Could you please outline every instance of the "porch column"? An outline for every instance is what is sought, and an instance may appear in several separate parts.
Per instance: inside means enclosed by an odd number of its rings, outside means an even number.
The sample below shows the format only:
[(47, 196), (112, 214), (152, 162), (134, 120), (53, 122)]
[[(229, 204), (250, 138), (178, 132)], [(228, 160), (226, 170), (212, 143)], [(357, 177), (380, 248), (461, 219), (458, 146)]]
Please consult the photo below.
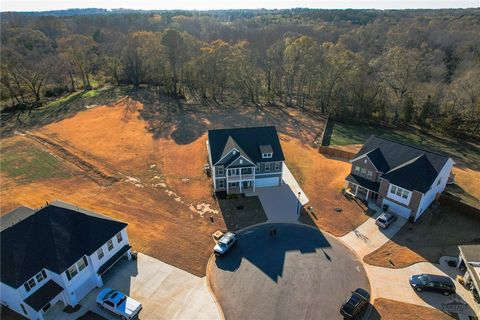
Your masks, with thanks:
[(357, 195), (358, 189), (358, 185), (356, 185), (355, 194), (356, 197)]
[(368, 202), (369, 191), (367, 188), (366, 196), (365, 200), (367, 200)]

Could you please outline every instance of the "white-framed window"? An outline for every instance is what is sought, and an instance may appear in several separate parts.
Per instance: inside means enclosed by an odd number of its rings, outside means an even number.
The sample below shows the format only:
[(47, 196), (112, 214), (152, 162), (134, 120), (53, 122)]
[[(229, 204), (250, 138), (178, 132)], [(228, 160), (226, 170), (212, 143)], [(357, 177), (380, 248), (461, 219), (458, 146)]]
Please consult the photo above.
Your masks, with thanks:
[(270, 165), (272, 164), (268, 163), (265, 163), (265, 171), (270, 171)]
[(75, 264), (73, 265), (69, 268), (68, 269), (67, 271), (69, 276), (70, 276), (70, 279), (74, 278), (78, 273), (78, 271), (76, 266)]
[(394, 195), (398, 197), (400, 197), (407, 200), (409, 196), (410, 192), (410, 191), (407, 190), (402, 188), (398, 187), (392, 185), (390, 189), (390, 194)]
[(35, 276), (37, 282), (39, 283), (45, 279), (47, 278), (47, 276), (45, 270), (43, 270)]
[(354, 173), (358, 175), (360, 172), (360, 167), (359, 166), (355, 166), (354, 171)]
[(361, 168), (360, 176), (361, 175), (363, 177), (365, 177), (366, 173), (366, 169), (365, 168)]
[(83, 268), (84, 270), (86, 266), (84, 260), (85, 259), (80, 259), (77, 263), (77, 265), (79, 272), (83, 270)]
[(107, 243), (107, 247), (110, 252), (113, 248), (113, 241), (110, 239)]
[(367, 177), (368, 179), (372, 179), (373, 173), (372, 171), (368, 170), (367, 173)]
[(275, 162), (275, 171), (279, 171), (280, 170), (280, 166), (281, 162)]
[(123, 239), (122, 234), (123, 233), (119, 232), (116, 234), (117, 243), (123, 242), (122, 241)]
[(222, 166), (218, 166), (218, 175), (223, 175), (224, 173), (224, 167)]
[(218, 188), (224, 188), (224, 180), (218, 180)]
[(34, 278), (32, 278), (28, 280), (25, 287), (27, 290), (28, 291), (29, 291), (34, 287), (36, 286), (36, 282)]
[(273, 154), (274, 153), (262, 153), (262, 158), (272, 158)]
[(97, 256), (100, 261), (104, 256), (104, 253), (102, 248), (99, 248), (97, 251)]

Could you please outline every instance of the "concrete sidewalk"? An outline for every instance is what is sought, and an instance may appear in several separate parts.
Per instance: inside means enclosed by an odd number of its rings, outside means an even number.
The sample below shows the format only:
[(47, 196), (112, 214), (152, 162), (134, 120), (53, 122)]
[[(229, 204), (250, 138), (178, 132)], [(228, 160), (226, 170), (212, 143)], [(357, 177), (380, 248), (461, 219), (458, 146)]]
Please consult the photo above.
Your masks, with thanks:
[(407, 221), (405, 218), (400, 217), (386, 229), (382, 229), (375, 224), (375, 220), (382, 212), (377, 212), (376, 214), (354, 230), (339, 239), (357, 253), (357, 255), (361, 258), (379, 248), (391, 239), (401, 228)]

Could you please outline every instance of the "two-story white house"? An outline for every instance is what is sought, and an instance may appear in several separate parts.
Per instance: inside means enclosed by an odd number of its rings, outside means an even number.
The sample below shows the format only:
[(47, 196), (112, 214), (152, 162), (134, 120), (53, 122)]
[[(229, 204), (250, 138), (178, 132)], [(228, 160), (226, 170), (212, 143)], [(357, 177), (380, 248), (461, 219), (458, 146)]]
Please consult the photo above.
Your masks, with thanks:
[(390, 211), (412, 221), (417, 220), (433, 202), (438, 193), (443, 192), (449, 178), (454, 162), (450, 157), (431, 151), (425, 150), (399, 142), (376, 136), (371, 136), (351, 161), (352, 165), (351, 172), (346, 178), (346, 184), (358, 198), (375, 201), (378, 206), (388, 205)]
[(63, 202), (57, 201), (38, 210), (33, 210), (26, 207), (20, 207), (1, 217), (1, 295), (0, 300), (1, 304), (30, 319), (44, 319), (44, 313), (57, 303), (62, 303), (74, 307), (94, 288), (103, 286), (102, 275), (124, 255), (131, 259), (130, 247), (127, 232), (127, 224), (99, 214), (91, 212)]
[(226, 192), (226, 194), (255, 192), (255, 188), (277, 186), (282, 184), (283, 163), (285, 159), (275, 126), (267, 126), (265, 127), (255, 127), (209, 130), (208, 135), (207, 147), (214, 188), (216, 192)]

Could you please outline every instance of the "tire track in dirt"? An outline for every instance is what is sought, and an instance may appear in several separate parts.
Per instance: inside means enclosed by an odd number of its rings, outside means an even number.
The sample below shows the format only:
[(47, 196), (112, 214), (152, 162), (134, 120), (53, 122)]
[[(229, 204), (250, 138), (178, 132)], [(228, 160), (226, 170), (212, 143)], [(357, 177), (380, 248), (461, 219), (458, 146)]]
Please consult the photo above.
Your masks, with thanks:
[(66, 162), (78, 168), (82, 171), (92, 180), (100, 186), (107, 187), (112, 185), (121, 180), (121, 177), (117, 175), (111, 174), (102, 170), (93, 164), (79, 157), (55, 142), (47, 138), (27, 132), (21, 132), (22, 135), (40, 144), (48, 152), (60, 158)]

